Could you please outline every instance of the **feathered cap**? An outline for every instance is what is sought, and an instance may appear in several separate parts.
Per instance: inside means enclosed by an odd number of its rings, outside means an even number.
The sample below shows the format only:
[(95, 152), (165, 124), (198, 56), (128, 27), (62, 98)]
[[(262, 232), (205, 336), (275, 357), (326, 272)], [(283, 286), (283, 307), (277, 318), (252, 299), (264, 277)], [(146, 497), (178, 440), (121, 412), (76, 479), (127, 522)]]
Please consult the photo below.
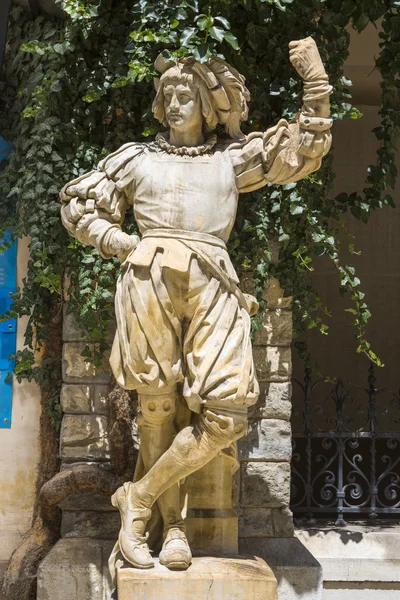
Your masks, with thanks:
[(192, 57), (166, 61), (161, 53), (154, 63), (156, 69), (162, 74), (160, 79), (155, 79), (157, 94), (153, 104), (153, 113), (161, 122), (165, 122), (163, 103), (162, 82), (170, 77), (177, 78), (192, 74), (194, 83), (198, 85), (203, 105), (208, 105), (215, 117), (207, 119), (209, 129), (213, 129), (218, 123), (222, 124), (231, 138), (244, 138), (240, 128), (240, 123), (248, 118), (248, 107), (247, 103), (250, 99), (250, 95), (245, 83), (245, 79), (238, 71), (223, 60), (217, 57), (212, 57), (205, 63), (200, 63)]

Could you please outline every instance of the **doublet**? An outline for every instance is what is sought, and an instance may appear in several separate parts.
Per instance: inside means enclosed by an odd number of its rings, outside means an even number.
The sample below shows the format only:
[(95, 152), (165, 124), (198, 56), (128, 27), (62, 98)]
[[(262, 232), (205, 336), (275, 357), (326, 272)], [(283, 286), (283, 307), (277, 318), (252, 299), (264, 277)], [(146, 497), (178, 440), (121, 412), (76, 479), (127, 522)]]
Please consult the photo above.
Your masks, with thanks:
[(268, 183), (288, 183), (296, 181), (319, 168), (323, 156), (328, 152), (331, 141), (329, 129), (311, 130), (298, 121), (292, 123), (282, 120), (264, 134), (254, 132), (243, 141), (217, 140), (214, 146), (197, 155), (177, 155), (168, 151), (168, 143), (128, 143), (99, 163), (98, 169), (83, 175), (65, 186), (61, 194), (63, 223), (71, 234), (84, 243), (94, 245), (104, 258), (110, 258), (106, 242), (113, 230), (121, 228), (126, 211), (131, 205), (142, 239), (123, 264), (116, 295), (117, 332), (111, 356), (111, 365), (118, 383), (123, 387), (150, 394), (164, 393), (174, 389), (179, 382), (183, 382), (184, 395), (190, 408), (198, 413), (206, 402), (249, 405), (256, 401), (258, 392), (251, 352), (249, 315), (252, 311), (252, 302), (238, 289), (238, 279), (225, 246), (235, 222), (239, 194), (259, 189)]

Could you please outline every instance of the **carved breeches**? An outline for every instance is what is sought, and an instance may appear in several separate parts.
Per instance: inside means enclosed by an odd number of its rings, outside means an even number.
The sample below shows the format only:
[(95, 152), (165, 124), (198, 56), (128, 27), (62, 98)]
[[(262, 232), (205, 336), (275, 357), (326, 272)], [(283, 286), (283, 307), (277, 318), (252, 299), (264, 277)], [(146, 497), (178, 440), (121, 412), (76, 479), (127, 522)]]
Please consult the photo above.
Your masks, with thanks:
[(117, 329), (110, 360), (114, 375), (119, 385), (126, 389), (135, 389), (141, 394), (156, 395), (174, 392), (178, 383), (183, 381), (183, 394), (191, 410), (199, 414), (206, 403), (207, 408), (234, 409), (235, 405), (248, 406), (256, 402), (259, 388), (255, 375), (250, 337), (250, 318), (245, 308), (241, 307), (236, 297), (193, 256), (187, 273), (160, 266), (162, 254), (158, 252), (149, 268), (127, 263), (118, 281), (115, 304), (116, 309)]

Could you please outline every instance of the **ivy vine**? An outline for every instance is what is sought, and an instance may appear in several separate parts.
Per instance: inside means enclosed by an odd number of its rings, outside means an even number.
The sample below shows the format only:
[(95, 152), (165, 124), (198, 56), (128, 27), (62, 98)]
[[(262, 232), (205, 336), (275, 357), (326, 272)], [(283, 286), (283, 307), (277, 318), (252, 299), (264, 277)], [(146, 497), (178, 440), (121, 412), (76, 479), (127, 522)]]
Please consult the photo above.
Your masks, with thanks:
[[(251, 270), (259, 298), (270, 276), (278, 277), (287, 295), (293, 295), (296, 331), (316, 327), (325, 335), (329, 309), (322, 304), (309, 276), (323, 254), (327, 255), (337, 269), (339, 288), (350, 297), (358, 350), (380, 365), (364, 334), (370, 314), (353, 266), (341, 263), (340, 255), (342, 246), (341, 219), (347, 210), (358, 220), (367, 221), (373, 209), (394, 205), (388, 189), (393, 188), (396, 177), (394, 147), (400, 124), (399, 98), (400, 46), (400, 0), (165, 0), (57, 0), (66, 16), (62, 19), (42, 15), (35, 17), (17, 6), (12, 7), (7, 53), (0, 82), (0, 135), (13, 142), (15, 148), (0, 178), (0, 239), (6, 228), (12, 227), (14, 237), (30, 236), (30, 260), (23, 288), (16, 292), (11, 312), (1, 318), (29, 315), (25, 349), (17, 353), (16, 377), (48, 381), (52, 376), (44, 364), (36, 363), (36, 351), (45, 343), (48, 324), (57, 307), (62, 310), (66, 292), (69, 297), (68, 308), (78, 319), (89, 343), (85, 355), (99, 365), (107, 345), (108, 324), (113, 302), (113, 290), (119, 267), (116, 260), (103, 261), (97, 252), (68, 237), (60, 222), (58, 192), (65, 182), (93, 168), (99, 160), (129, 140), (145, 140), (160, 130), (151, 113), (155, 58), (161, 50), (176, 56), (193, 55), (201, 62), (217, 52), (245, 75), (252, 97), (247, 131), (266, 129), (282, 117), (293, 118), (301, 103), (301, 82), (288, 63), (288, 41), (312, 35), (316, 40), (334, 87), (332, 110), (334, 119), (358, 119), (361, 114), (351, 105), (350, 82), (343, 74), (343, 64), (348, 54), (349, 36), (346, 26), (350, 23), (359, 31), (382, 18), (381, 50), (375, 66), (382, 73), (381, 125), (374, 130), (379, 142), (376, 164), (369, 166), (364, 194), (340, 194), (334, 198), (329, 195), (333, 178), (331, 157), (326, 158), (321, 170), (298, 183), (279, 187), (271, 186), (242, 198), (229, 250), (241, 275)], [(281, 244), (279, 265), (271, 266), (268, 239), (277, 238)], [(58, 390), (57, 386), (49, 409), (59, 423)], [(132, 217), (125, 224), (129, 232), (135, 229)]]

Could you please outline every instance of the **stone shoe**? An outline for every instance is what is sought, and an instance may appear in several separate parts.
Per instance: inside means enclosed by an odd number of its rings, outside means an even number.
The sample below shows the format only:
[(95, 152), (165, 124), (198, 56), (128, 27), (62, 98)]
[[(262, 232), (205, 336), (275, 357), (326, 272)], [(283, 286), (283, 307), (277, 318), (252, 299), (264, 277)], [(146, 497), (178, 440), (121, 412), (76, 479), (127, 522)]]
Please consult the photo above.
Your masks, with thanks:
[[(146, 569), (154, 567), (154, 562), (151, 557), (144, 530), (147, 522), (151, 516), (151, 509), (145, 508), (136, 508), (132, 507), (131, 495), (132, 489), (131, 490), (132, 483), (126, 483), (117, 490), (113, 495), (111, 499), (112, 505), (120, 510), (121, 520), (121, 527), (118, 540), (121, 553), (127, 562), (136, 568), (142, 569)], [(132, 525), (134, 521), (142, 521), (143, 526), (142, 536), (133, 531)]]
[(159, 563), (172, 570), (186, 570), (190, 566), (192, 555), (185, 533), (177, 528), (171, 528), (168, 532), (164, 541), (159, 557)]

